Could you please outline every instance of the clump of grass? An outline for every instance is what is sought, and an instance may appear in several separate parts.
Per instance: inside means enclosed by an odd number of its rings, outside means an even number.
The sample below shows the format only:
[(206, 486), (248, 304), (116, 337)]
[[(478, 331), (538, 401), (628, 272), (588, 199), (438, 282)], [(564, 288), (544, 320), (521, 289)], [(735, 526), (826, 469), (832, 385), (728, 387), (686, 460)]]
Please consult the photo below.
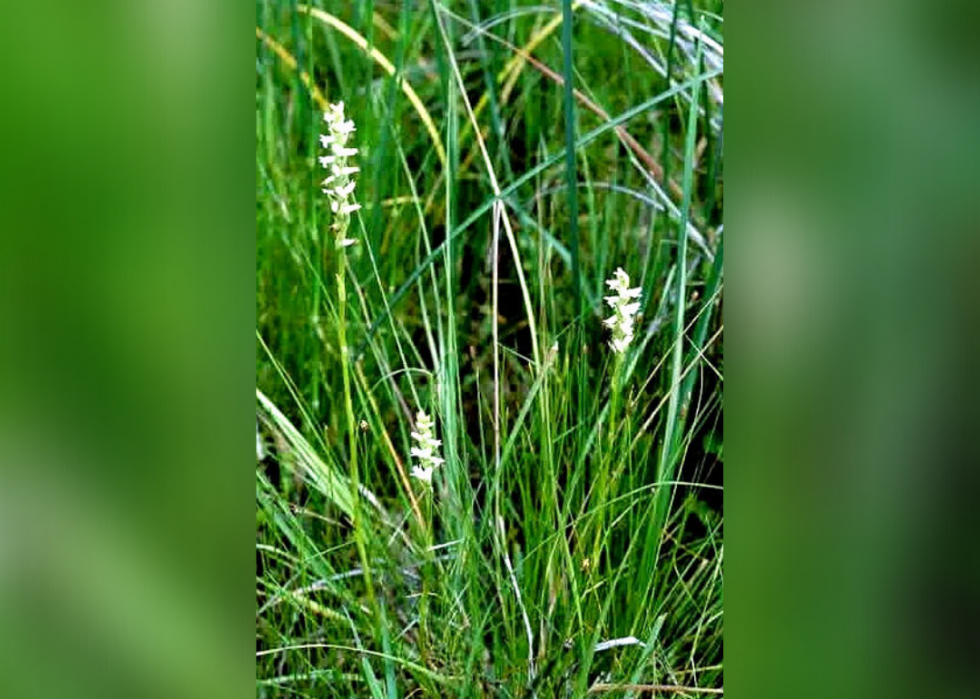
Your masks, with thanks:
[(644, 685), (713, 690), (722, 687), (721, 334), (721, 22), (714, 3), (697, 6), (698, 23), (678, 5), (602, 0), (564, 3), (574, 31), (562, 33), (562, 8), (518, 3), (432, 2), (423, 7), (328, 2), (322, 9), (259, 2), (257, 97), (258, 270), (257, 681), (259, 696), (498, 697), (636, 696)]

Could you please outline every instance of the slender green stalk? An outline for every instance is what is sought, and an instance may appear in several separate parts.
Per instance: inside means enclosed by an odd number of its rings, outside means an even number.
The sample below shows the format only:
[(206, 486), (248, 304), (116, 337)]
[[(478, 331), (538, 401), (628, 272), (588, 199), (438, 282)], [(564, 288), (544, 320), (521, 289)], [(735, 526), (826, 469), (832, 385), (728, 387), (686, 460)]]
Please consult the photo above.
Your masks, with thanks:
[(582, 288), (579, 252), (577, 182), (575, 123), (575, 110), (573, 70), (573, 23), (572, 0), (562, 0), (562, 26), (563, 88), (564, 103), (563, 107), (565, 131), (565, 158), (566, 192), (569, 220), (569, 247), (571, 254), (575, 318), (579, 318), (582, 308)]
[[(657, 474), (657, 480), (661, 482), (669, 481), (673, 478), (680, 455), (680, 436), (677, 429), (682, 400), (685, 324), (685, 308), (687, 300), (687, 232), (693, 188), (693, 177), (697, 131), (699, 95), (703, 79), (696, 79), (693, 86), (687, 126), (683, 181), (683, 200), (677, 234), (678, 242), (674, 328), (669, 398), (666, 421)], [(673, 488), (663, 487), (658, 489), (653, 501), (654, 511), (652, 525), (648, 531), (647, 555), (658, 561), (660, 547), (663, 542), (663, 533)], [(703, 44), (699, 43), (695, 65), (699, 64)]]
[(591, 508), (595, 513), (594, 523), (595, 531), (593, 550), (590, 561), (598, 570), (602, 566), (602, 554), (605, 549), (603, 544), (607, 531), (608, 514), (607, 510), (610, 490), (610, 474), (616, 467), (617, 450), (616, 448), (621, 397), (621, 383), (624, 362), (619, 354), (614, 359), (613, 371), (610, 382), (610, 391), (609, 408), (604, 421), (601, 447), (598, 452), (596, 479), (591, 487), (594, 494)]
[(353, 406), (350, 375), (350, 352), (347, 340), (347, 298), (345, 278), (346, 268), (345, 254), (340, 252), (340, 270), (336, 275), (338, 298), (338, 326), (345, 413), (349, 447), (351, 497), (353, 505), (353, 526), (357, 547), (361, 562), (367, 593), (372, 606), (377, 605), (372, 577), (370, 561), (366, 548), (366, 538), (361, 507), (360, 486), (360, 476), (358, 462), (357, 427)]

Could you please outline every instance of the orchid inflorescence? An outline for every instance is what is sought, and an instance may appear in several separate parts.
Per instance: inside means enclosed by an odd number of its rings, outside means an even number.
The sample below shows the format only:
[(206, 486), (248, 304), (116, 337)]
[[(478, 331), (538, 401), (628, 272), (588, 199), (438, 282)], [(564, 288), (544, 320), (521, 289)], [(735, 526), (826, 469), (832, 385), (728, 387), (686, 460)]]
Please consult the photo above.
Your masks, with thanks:
[(332, 226), (337, 234), (337, 243), (339, 247), (349, 246), (356, 241), (345, 236), (351, 214), (362, 207), (354, 201), (353, 194), (356, 182), (350, 177), (359, 171), (358, 167), (349, 165), (348, 159), (357, 155), (359, 149), (347, 146), (347, 141), (356, 128), (354, 122), (345, 118), (344, 102), (329, 105), (323, 119), (328, 125), (328, 133), (320, 135), (321, 145), (329, 150), (328, 155), (318, 157), (321, 165), (330, 172), (323, 182), (323, 192), (330, 200), (331, 211), (336, 215)]
[(611, 346), (616, 353), (624, 353), (633, 338), (634, 319), (640, 308), (641, 288), (629, 288), (630, 280), (628, 274), (621, 268), (617, 268), (613, 278), (605, 282), (616, 295), (605, 297), (607, 304), (612, 307), (614, 314), (609, 318), (603, 321), (612, 331)]
[(441, 441), (433, 437), (434, 420), (420, 409), (416, 416), (416, 426), (418, 431), (412, 431), (411, 436), (419, 445), (411, 447), (411, 454), (419, 460), (419, 464), (413, 465), (412, 472), (413, 476), (427, 483), (431, 483), (432, 475), (435, 468), (445, 462), (437, 454), (437, 448), (441, 445)]

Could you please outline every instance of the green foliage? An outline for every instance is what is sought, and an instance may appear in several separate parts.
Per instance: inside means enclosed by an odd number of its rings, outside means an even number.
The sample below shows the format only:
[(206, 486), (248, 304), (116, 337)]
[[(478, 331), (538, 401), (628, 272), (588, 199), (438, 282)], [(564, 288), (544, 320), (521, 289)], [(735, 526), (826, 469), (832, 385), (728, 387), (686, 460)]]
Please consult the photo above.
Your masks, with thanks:
[[(343, 696), (576, 697), (619, 683), (722, 687), (722, 348), (721, 19), (709, 13), (702, 22), (710, 43), (693, 40), (702, 13), (718, 9), (697, 3), (693, 22), (684, 2), (671, 43), (674, 6), (616, 0), (572, 4), (571, 61), (565, 68), (560, 7), (510, 0), (431, 0), (426, 3), (318, 2), (312, 11), (292, 3), (259, 1), (256, 86), (258, 415), (265, 454), (257, 466), (257, 696)], [(358, 243), (339, 250), (333, 243), (318, 154), (323, 108), (301, 73), (307, 73), (328, 102), (343, 101), (357, 128), (350, 142), (359, 148), (355, 211), (347, 235)], [(602, 297), (617, 266), (644, 289), (632, 344), (621, 356), (609, 349)], [(431, 490), (410, 476), (413, 420), (418, 408), (433, 416), (445, 463), (435, 471)], [(564, 128), (567, 102), (574, 103), (573, 129)], [(578, 94), (565, 94), (562, 78), (571, 77)], [(440, 135), (438, 148), (425, 121), (429, 117)], [(671, 80), (662, 75), (672, 43)], [(636, 690), (608, 690), (609, 696), (636, 696)], [(508, 63), (530, 50), (535, 62)], [(609, 649), (597, 643), (635, 637)], [(408, 98), (408, 84), (426, 111)]]

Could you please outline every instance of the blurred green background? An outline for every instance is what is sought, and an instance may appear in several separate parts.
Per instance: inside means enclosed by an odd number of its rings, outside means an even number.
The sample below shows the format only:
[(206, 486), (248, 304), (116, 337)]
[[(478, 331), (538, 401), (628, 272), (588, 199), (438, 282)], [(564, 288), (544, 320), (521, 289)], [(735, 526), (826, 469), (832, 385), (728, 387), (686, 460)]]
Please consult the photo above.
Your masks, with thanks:
[(252, 477), (254, 290), (254, 133), (252, 113), (253, 11), (233, 3), (179, 1), (160, 3), (5, 3), (0, 42), (4, 104), (0, 117), (4, 143), (0, 167), (0, 614), (0, 690), (5, 696), (112, 697), (233, 697), (252, 692)]
[(728, 688), (733, 696), (861, 697), (979, 696), (980, 685), (972, 663), (980, 646), (980, 561), (975, 548), (980, 520), (971, 501), (980, 479), (973, 443), (976, 420), (980, 163), (977, 4), (904, 2), (752, 3), (729, 11), (727, 147), (729, 266), (729, 379), (726, 403), (729, 467), (725, 486), (730, 539), (727, 612)]

